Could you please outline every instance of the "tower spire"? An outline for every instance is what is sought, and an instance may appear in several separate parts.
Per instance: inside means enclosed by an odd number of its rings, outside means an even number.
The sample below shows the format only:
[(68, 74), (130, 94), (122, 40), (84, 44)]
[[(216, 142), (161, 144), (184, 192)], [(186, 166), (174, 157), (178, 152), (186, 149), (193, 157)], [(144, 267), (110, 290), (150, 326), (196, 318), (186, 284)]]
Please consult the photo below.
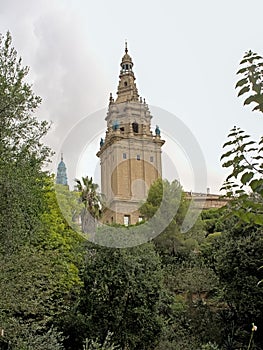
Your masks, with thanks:
[(127, 41), (125, 41), (125, 53), (123, 57), (120, 65), (121, 67), (119, 78), (120, 78), (118, 87), (116, 103), (119, 103), (131, 101), (138, 101), (139, 99), (138, 91), (136, 85), (135, 81), (136, 79), (133, 70), (133, 62), (131, 57), (128, 53), (128, 48)]

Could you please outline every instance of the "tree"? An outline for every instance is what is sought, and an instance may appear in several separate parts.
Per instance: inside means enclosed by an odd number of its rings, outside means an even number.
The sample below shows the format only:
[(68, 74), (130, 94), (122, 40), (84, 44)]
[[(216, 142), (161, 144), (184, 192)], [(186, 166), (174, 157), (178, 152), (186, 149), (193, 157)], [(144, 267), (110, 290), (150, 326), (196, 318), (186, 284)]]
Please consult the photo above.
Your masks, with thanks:
[(11, 35), (8, 31), (5, 38), (0, 33), (0, 126), (0, 141), (1, 161), (2, 165), (6, 158), (16, 160), (20, 157), (31, 156), (40, 163), (46, 160), (50, 154), (49, 148), (43, 145), (41, 141), (42, 137), (47, 133), (49, 126), (46, 121), (38, 121), (33, 114), (41, 102), (41, 98), (33, 93), (31, 86), (25, 82), (26, 77), (30, 68), (22, 66), (22, 59), (17, 57), (17, 52), (12, 46), (12, 40)]
[(221, 160), (226, 158), (228, 160), (223, 163), (223, 167), (231, 168), (231, 173), (227, 177), (222, 189), (226, 191), (227, 196), (232, 199), (229, 204), (231, 213), (238, 216), (243, 221), (248, 223), (252, 222), (256, 224), (263, 225), (263, 162), (263, 136), (257, 145), (256, 141), (251, 140), (249, 135), (239, 128), (234, 127), (228, 136), (230, 140), (222, 146), (231, 148), (221, 156)]
[[(246, 345), (248, 341), (252, 322), (262, 329), (263, 325), (263, 306), (262, 302), (263, 298), (263, 289), (258, 286), (258, 282), (262, 277), (262, 272), (260, 268), (262, 264), (263, 247), (262, 243), (263, 233), (262, 229), (257, 225), (244, 223), (237, 225), (239, 218), (235, 218), (236, 223), (231, 226), (225, 228), (220, 237), (212, 242), (212, 247), (210, 257), (210, 266), (215, 272), (219, 280), (223, 305), (226, 304), (221, 311), (221, 317), (227, 327), (222, 327), (222, 340), (230, 339), (232, 343), (238, 342), (240, 347)], [(258, 332), (255, 336), (255, 341), (257, 345), (262, 344), (262, 336)]]
[(41, 139), (47, 132), (49, 128), (47, 121), (40, 122), (33, 114), (39, 105), (41, 99), (33, 93), (31, 86), (25, 82), (29, 69), (22, 66), (22, 59), (17, 57), (17, 52), (12, 46), (12, 39), (9, 31), (5, 38), (0, 33), (0, 150), (1, 154), (0, 165), (0, 218), (1, 246), (7, 253), (7, 245), (12, 251), (22, 241), (30, 239), (30, 236), (39, 224), (39, 217), (37, 208), (41, 208), (42, 198), (41, 193), (43, 184), (42, 180), (45, 175), (41, 170), (43, 163), (48, 160), (51, 150), (42, 144)]
[(68, 308), (74, 291), (76, 296), (81, 283), (79, 276), (78, 264), (80, 259), (77, 247), (81, 240), (77, 234), (71, 230), (61, 215), (56, 200), (52, 178), (42, 168), (45, 162), (49, 160), (50, 151), (42, 142), (42, 138), (47, 132), (49, 127), (47, 121), (40, 122), (34, 114), (40, 102), (40, 98), (35, 95), (30, 85), (25, 82), (28, 71), (28, 67), (22, 67), (21, 61), (12, 45), (11, 35), (7, 32), (6, 39), (0, 34), (0, 149), (1, 153), (0, 166), (0, 289), (1, 296), (0, 303), (0, 325), (5, 329), (5, 337), (11, 345), (14, 350), (31, 348), (38, 349), (62, 349), (62, 338), (60, 333), (55, 329), (54, 324)]
[(82, 232), (87, 233), (94, 233), (96, 226), (96, 220), (101, 216), (102, 212), (102, 198), (98, 191), (98, 185), (94, 183), (92, 178), (86, 177), (82, 177), (82, 181), (77, 179), (75, 180), (77, 184), (77, 188), (80, 193), (80, 199), (83, 204), (84, 202), (84, 207), (81, 214)]
[(149, 188), (148, 196), (146, 201), (139, 210), (146, 220), (152, 218), (155, 214), (156, 220), (160, 226), (164, 228), (160, 234), (154, 240), (157, 250), (161, 255), (165, 264), (170, 260), (183, 258), (199, 247), (199, 243), (204, 239), (204, 232), (200, 218), (188, 232), (184, 233), (181, 232), (181, 227), (187, 213), (189, 205), (182, 190), (182, 188), (178, 181), (174, 181), (170, 183), (166, 180), (159, 179)]
[[(223, 167), (231, 168), (231, 172), (226, 179), (222, 189), (226, 190), (226, 195), (233, 199), (230, 203), (230, 213), (235, 213), (243, 221), (247, 223), (251, 222), (259, 225), (263, 225), (263, 181), (262, 177), (263, 173), (263, 136), (257, 143), (253, 140), (240, 128), (234, 127), (228, 136), (230, 140), (225, 143), (223, 147), (229, 147), (228, 151), (222, 155), (221, 160), (224, 159)], [(236, 86), (239, 90), (238, 97), (249, 92), (249, 97), (244, 101), (244, 105), (248, 105), (255, 102), (256, 106), (252, 110), (263, 112), (263, 58), (249, 50), (244, 56), (240, 63), (242, 67), (237, 72), (238, 75), (243, 75), (242, 79), (237, 82)]]
[[(82, 241), (80, 236), (70, 228), (61, 214), (56, 201), (52, 178), (47, 178), (44, 194), (42, 191), (43, 211), (38, 214), (42, 220), (31, 234), (30, 240), (20, 241), (14, 252), (10, 253), (2, 252), (0, 270), (0, 292), (2, 296), (0, 301), (1, 317), (1, 324), (5, 329), (7, 334), (13, 345), (17, 344), (18, 350), (24, 344), (30, 345), (33, 341), (41, 343), (52, 326), (59, 323), (59, 319), (64, 317), (73, 299), (77, 297), (81, 284), (78, 268), (82, 263), (79, 246)], [(34, 344), (34, 348), (39, 348)]]
[(245, 98), (244, 105), (248, 105), (255, 102), (256, 106), (253, 109), (253, 111), (258, 111), (263, 112), (263, 58), (259, 55), (249, 50), (244, 56), (240, 63), (241, 67), (236, 74), (242, 75), (242, 78), (237, 82), (236, 86), (239, 90), (238, 96), (248, 93), (250, 93), (249, 97)]
[(67, 222), (73, 229), (77, 231), (80, 230), (80, 224), (79, 226), (82, 211), (84, 206), (84, 203), (80, 202), (80, 193), (77, 191), (70, 191), (68, 187), (68, 186), (63, 185), (59, 184), (55, 184), (55, 189), (57, 201), (59, 205), (61, 212), (63, 216)]
[[(80, 300), (70, 319), (78, 319), (77, 328), (73, 329), (73, 323), (69, 320), (67, 333), (71, 334), (71, 345), (67, 349), (82, 349), (82, 342), (86, 337), (103, 344), (109, 332), (113, 334), (113, 341), (123, 349), (152, 349), (158, 339), (162, 326), (158, 308), (163, 288), (163, 279), (160, 260), (154, 249), (153, 245), (149, 243), (137, 247), (122, 249), (100, 247), (96, 245), (89, 243), (87, 247), (87, 256), (83, 274), (84, 286)], [(81, 340), (78, 345), (77, 339)]]
[[(220, 282), (223, 300), (226, 304), (221, 313), (222, 318), (227, 326), (222, 328), (222, 345), (224, 349), (246, 348), (251, 334), (251, 325), (254, 321), (261, 329), (263, 325), (262, 303), (263, 291), (259, 286), (258, 281), (263, 278), (261, 270), (263, 249), (262, 243), (263, 211), (263, 182), (262, 178), (263, 170), (262, 157), (263, 146), (263, 138), (256, 142), (240, 128), (234, 127), (228, 136), (229, 140), (222, 146), (228, 148), (221, 158), (224, 162), (223, 166), (231, 170), (222, 188), (226, 191), (226, 195), (231, 199), (225, 212), (226, 218), (221, 235), (211, 242), (212, 246), (210, 257), (210, 265), (216, 273)], [(263, 83), (262, 58), (249, 50), (240, 63), (242, 66), (237, 73), (243, 75), (236, 85), (239, 90), (238, 96), (249, 93), (243, 104), (248, 105), (252, 102), (256, 104), (255, 110), (263, 112)], [(254, 347), (262, 350), (262, 337), (258, 332), (254, 339)]]

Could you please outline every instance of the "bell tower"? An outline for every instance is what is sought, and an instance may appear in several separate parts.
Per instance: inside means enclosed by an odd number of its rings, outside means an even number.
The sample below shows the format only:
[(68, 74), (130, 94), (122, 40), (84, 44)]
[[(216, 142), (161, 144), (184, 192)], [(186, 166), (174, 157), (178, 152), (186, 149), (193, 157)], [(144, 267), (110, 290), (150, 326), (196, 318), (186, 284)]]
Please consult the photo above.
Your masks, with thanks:
[(68, 186), (67, 177), (67, 171), (66, 166), (63, 160), (63, 154), (61, 154), (61, 160), (59, 164), (57, 169), (56, 184), (65, 185), (63, 186)]
[(105, 139), (101, 138), (100, 149), (97, 155), (100, 159), (101, 167), (101, 190), (106, 199), (106, 207), (103, 217), (103, 223), (135, 224), (142, 219), (139, 215), (138, 208), (147, 197), (148, 190), (152, 183), (158, 178), (162, 176), (161, 148), (165, 141), (161, 139), (159, 126), (156, 126), (154, 134), (151, 130), (151, 121), (152, 117), (148, 106), (144, 100), (139, 96), (135, 81), (132, 58), (128, 53), (127, 43), (125, 43), (125, 53), (122, 59), (116, 101), (110, 93), (108, 112), (106, 117), (107, 127)]

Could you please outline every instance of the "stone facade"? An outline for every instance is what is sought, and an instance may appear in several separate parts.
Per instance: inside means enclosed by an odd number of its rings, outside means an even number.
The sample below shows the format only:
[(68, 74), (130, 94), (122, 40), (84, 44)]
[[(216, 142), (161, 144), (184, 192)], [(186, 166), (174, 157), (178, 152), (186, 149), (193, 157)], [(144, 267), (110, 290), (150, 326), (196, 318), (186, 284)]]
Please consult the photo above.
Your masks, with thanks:
[(125, 54), (122, 59), (116, 102), (110, 94), (110, 98), (108, 112), (106, 117), (107, 127), (105, 139), (101, 139), (100, 149), (97, 155), (100, 159), (101, 163), (101, 191), (105, 195), (107, 208), (104, 213), (103, 222), (125, 224), (134, 224), (141, 219), (138, 210), (138, 208), (147, 197), (148, 190), (151, 185), (157, 178), (162, 176), (161, 148), (165, 141), (161, 139), (159, 127), (157, 125), (154, 134), (151, 130), (151, 120), (152, 118), (147, 103), (139, 97), (132, 68), (133, 64), (132, 60), (128, 53), (126, 44)]
[(227, 205), (227, 204), (230, 200), (229, 198), (223, 197), (219, 195), (213, 194), (193, 193), (189, 192), (185, 192), (186, 196), (186, 199), (194, 201), (194, 208), (199, 209), (201, 208), (205, 210), (206, 209), (213, 209), (211, 208), (218, 209)]

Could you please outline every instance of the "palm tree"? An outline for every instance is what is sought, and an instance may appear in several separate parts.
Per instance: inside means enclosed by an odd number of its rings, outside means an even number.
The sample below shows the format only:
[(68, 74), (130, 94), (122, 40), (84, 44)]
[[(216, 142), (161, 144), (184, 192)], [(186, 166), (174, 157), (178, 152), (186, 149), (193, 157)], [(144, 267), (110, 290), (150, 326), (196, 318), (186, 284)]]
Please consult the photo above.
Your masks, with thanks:
[(85, 176), (87, 177), (82, 177), (82, 180), (75, 179), (76, 185), (77, 183), (77, 188), (80, 193), (80, 200), (84, 205), (81, 215), (81, 221), (82, 231), (85, 233), (95, 233), (96, 224), (97, 220), (101, 217), (102, 211), (102, 197), (98, 190), (98, 184), (94, 183), (92, 177)]

